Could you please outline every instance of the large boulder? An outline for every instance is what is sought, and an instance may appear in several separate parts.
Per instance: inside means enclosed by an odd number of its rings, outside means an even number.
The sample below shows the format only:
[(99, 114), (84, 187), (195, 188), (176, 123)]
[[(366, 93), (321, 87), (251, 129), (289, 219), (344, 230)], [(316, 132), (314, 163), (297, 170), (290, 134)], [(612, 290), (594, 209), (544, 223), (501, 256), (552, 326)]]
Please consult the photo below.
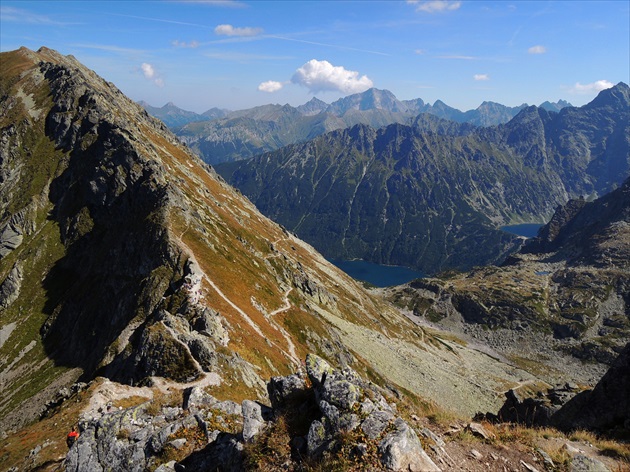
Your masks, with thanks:
[(379, 449), (382, 464), (388, 469), (395, 471), (426, 472), (440, 472), (439, 468), (424, 451), (417, 435), (413, 429), (405, 422), (399, 418), (394, 422), (395, 431), (387, 435), (379, 444)]

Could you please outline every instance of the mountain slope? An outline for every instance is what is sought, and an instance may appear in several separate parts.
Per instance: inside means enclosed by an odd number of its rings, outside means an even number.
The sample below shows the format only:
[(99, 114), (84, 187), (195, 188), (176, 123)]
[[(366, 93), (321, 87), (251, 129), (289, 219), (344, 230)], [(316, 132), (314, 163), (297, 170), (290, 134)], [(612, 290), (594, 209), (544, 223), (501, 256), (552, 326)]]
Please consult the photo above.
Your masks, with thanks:
[[(37, 417), (54, 398), (59, 388), (100, 375), (119, 382), (179, 391), (193, 387), (204, 388), (221, 399), (266, 398), (266, 379), (294, 371), (308, 352), (314, 352), (339, 366), (349, 365), (388, 388), (402, 388), (465, 414), (497, 408), (503, 388), (531, 376), (475, 351), (423, 331), (334, 267), (308, 245), (260, 214), (255, 207), (180, 144), (174, 135), (111, 85), (70, 57), (43, 48), (36, 52), (24, 49), (2, 54), (0, 140), (0, 294), (1, 324), (0, 369), (3, 395), (0, 401), (0, 418), (3, 432)], [(461, 387), (450, 396), (454, 382)], [(480, 381), (485, 389), (476, 395)], [(417, 377), (420, 368), (428, 377)]]
[(433, 322), (484, 341), (515, 359), (527, 359), (549, 365), (548, 374), (555, 375), (570, 372), (580, 374), (584, 383), (594, 383), (630, 339), (630, 178), (620, 188), (592, 202), (574, 200), (559, 208), (549, 223), (539, 231), (539, 236), (528, 242), (522, 250), (499, 267), (487, 267), (448, 277), (415, 281), (404, 287), (390, 289), (390, 299)]
[(601, 194), (611, 189), (630, 173), (628, 87), (621, 83), (613, 90), (601, 93), (612, 97), (579, 109), (566, 108), (557, 115), (535, 107), (524, 108), (511, 122), (498, 127), (473, 129), (468, 125), (418, 117), (413, 126), (393, 125), (377, 130), (364, 126), (332, 132), (304, 144), (294, 145), (239, 163), (217, 166), (217, 170), (249, 197), (262, 212), (298, 234), (332, 259), (361, 259), (384, 264), (405, 265), (430, 273), (449, 268), (465, 269), (498, 261), (517, 246), (516, 238), (498, 231), (497, 226), (514, 221), (540, 221), (550, 217), (555, 207), (571, 196)]

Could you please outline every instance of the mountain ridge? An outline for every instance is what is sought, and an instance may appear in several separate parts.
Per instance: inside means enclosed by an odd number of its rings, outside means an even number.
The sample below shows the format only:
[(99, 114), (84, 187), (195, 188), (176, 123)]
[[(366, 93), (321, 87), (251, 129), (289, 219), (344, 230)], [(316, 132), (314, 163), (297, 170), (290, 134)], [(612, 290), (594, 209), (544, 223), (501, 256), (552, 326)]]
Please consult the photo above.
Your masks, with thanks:
[(441, 120), (436, 117), (417, 119), (412, 126), (393, 124), (378, 130), (365, 125), (330, 132), (306, 143), (291, 145), (246, 161), (217, 165), (216, 169), (230, 182), (243, 191), (263, 212), (299, 234), (332, 259), (362, 259), (380, 264), (405, 265), (429, 274), (451, 268), (460, 269), (499, 261), (518, 246), (518, 239), (499, 231), (498, 226), (519, 222), (546, 221), (558, 205), (572, 197), (601, 195), (614, 188), (630, 171), (630, 139), (627, 85), (621, 84), (617, 94), (609, 93), (616, 101), (613, 107), (607, 103), (579, 108), (566, 108), (557, 113), (533, 106), (525, 108), (506, 124), (485, 129)]
[[(156, 117), (166, 120), (180, 138), (190, 146), (208, 163), (213, 164), (252, 157), (258, 153), (274, 150), (285, 145), (307, 140), (325, 132), (360, 124), (367, 124), (374, 127), (386, 126), (393, 123), (408, 124), (419, 115), (426, 113), (461, 123), (469, 123), (479, 126), (487, 126), (503, 123), (514, 117), (524, 106), (510, 107), (491, 102), (484, 102), (476, 109), (463, 112), (448, 106), (438, 99), (432, 106), (421, 99), (399, 101), (391, 91), (372, 88), (364, 92), (350, 95), (328, 104), (314, 97), (306, 104), (295, 107), (289, 105), (271, 104), (220, 114), (216, 112), (212, 114), (213, 120), (206, 122), (198, 114), (191, 115), (191, 124), (186, 124), (178, 117), (171, 117), (162, 109), (150, 108)], [(570, 104), (558, 102), (555, 106), (559, 109)], [(182, 111), (180, 115), (184, 117), (191, 113)]]

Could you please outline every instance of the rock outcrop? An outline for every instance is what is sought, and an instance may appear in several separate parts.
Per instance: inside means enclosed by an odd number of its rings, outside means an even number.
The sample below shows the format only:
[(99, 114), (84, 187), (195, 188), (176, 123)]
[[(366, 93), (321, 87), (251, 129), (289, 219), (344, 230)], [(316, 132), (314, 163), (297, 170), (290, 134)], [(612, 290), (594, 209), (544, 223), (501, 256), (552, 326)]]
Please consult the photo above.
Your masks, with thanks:
[[(381, 470), (425, 472), (439, 472), (439, 468), (425, 452), (415, 430), (396, 413), (396, 404), (387, 401), (379, 387), (363, 379), (351, 369), (335, 369), (322, 358), (310, 353), (306, 359), (306, 378), (299, 374), (273, 378), (267, 385), (272, 407), (245, 399), (240, 406), (228, 401), (221, 402), (197, 387), (187, 390), (182, 408), (177, 406), (163, 406), (156, 411), (151, 404), (100, 413), (95, 417), (84, 417), (79, 420), (80, 436), (67, 455), (66, 471), (95, 470), (141, 471), (151, 467), (161, 471), (211, 470), (238, 471), (245, 467), (256, 468), (248, 454), (246, 444), (255, 442), (279, 421), (300, 420), (304, 436), (292, 435), (283, 439), (292, 446), (293, 467), (304, 461), (317, 461), (340, 454), (348, 454), (347, 460), (360, 462), (363, 455), (370, 453), (378, 457)], [(194, 441), (196, 450), (184, 457), (184, 450), (190, 451)], [(169, 461), (169, 457), (181, 457), (176, 461)]]

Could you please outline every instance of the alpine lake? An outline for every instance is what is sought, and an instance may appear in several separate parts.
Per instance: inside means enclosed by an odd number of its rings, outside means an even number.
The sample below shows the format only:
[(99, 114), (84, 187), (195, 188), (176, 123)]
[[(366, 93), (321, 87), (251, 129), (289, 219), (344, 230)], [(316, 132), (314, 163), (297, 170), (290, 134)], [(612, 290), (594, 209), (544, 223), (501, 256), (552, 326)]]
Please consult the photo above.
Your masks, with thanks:
[[(385, 265), (378, 264), (361, 260), (331, 260), (329, 261), (350, 276), (357, 280), (370, 284), (377, 287), (385, 287), (407, 283), (415, 279), (425, 277), (423, 273), (406, 267)], [(524, 237), (530, 238), (536, 236), (538, 231), (543, 225), (535, 223), (522, 224), (503, 226), (501, 230)]]

